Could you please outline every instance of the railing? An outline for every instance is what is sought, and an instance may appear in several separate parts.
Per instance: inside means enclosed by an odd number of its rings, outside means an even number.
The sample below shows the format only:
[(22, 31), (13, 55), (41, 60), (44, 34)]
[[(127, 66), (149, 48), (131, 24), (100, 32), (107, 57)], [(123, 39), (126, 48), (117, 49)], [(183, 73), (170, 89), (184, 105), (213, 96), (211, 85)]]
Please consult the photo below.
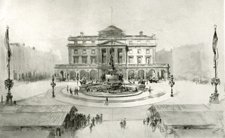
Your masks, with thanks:
[(153, 43), (129, 43), (128, 46), (148, 46), (157, 45), (157, 43), (155, 42)]
[[(105, 64), (96, 64), (98, 63), (92, 64), (84, 64), (78, 63), (80, 64), (57, 64), (56, 63), (55, 68), (64, 68), (79, 67), (96, 67), (100, 68), (103, 67), (105, 68), (111, 66), (108, 64), (103, 63)], [(127, 66), (130, 67), (168, 67), (168, 64), (129, 64), (128, 62)], [(121, 67), (121, 66), (125, 67), (127, 65), (125, 64), (115, 64), (116, 67)]]

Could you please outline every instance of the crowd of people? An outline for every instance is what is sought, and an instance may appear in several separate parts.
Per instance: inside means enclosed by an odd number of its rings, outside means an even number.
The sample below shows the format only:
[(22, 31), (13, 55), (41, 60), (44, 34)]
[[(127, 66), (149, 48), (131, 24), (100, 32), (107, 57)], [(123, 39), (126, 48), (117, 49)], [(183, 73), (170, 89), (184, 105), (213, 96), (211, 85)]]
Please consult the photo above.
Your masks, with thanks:
[(125, 118), (121, 120), (120, 125), (121, 129), (125, 129), (126, 127), (127, 122), (126, 124), (126, 118)]
[(96, 126), (98, 124), (102, 124), (103, 120), (103, 114), (98, 115), (98, 113), (96, 116), (91, 119), (91, 123), (89, 129), (90, 127), (90, 133), (92, 133), (92, 128)]
[(68, 92), (72, 95), (78, 95), (79, 90), (77, 89), (79, 88), (74, 88), (74, 90), (71, 89), (73, 88), (69, 88), (68, 84), (67, 86), (67, 94)]
[(92, 133), (92, 128), (98, 124), (102, 124), (103, 120), (103, 114), (98, 114), (95, 116), (91, 118), (90, 114), (87, 115), (79, 113), (74, 113), (76, 114), (67, 114), (65, 121), (65, 129), (77, 130), (82, 129), (88, 126), (90, 126), (90, 130)]

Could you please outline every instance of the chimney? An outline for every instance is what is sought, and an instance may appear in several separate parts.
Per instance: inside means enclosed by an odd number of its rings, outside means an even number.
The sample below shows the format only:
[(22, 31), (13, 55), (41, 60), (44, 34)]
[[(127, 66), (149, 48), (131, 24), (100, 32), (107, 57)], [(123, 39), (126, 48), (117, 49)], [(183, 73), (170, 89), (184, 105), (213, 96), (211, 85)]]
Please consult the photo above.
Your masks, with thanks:
[(139, 35), (142, 36), (143, 34), (142, 30), (141, 32), (140, 30)]
[(82, 32), (80, 32), (80, 36), (83, 37), (84, 33)]

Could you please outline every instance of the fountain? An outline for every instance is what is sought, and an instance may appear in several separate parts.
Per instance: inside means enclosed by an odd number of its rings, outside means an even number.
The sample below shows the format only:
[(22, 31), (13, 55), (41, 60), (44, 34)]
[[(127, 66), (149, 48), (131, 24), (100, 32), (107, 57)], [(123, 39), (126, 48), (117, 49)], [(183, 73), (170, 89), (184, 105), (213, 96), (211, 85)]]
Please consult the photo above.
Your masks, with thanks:
[(113, 58), (114, 53), (114, 49), (112, 47), (110, 50), (110, 60), (109, 64), (110, 66), (108, 70), (107, 69), (107, 73), (102, 76), (102, 77), (104, 81), (102, 82), (94, 83), (82, 84), (82, 86), (80, 86), (80, 90), (84, 92), (101, 92), (105, 93), (104, 96), (106, 93), (111, 94), (124, 94), (128, 93), (129, 94), (137, 92), (139, 92), (137, 91), (146, 87), (139, 87), (139, 84), (137, 85), (132, 84), (128, 83), (124, 83), (123, 76), (115, 67), (114, 60), (114, 56)]

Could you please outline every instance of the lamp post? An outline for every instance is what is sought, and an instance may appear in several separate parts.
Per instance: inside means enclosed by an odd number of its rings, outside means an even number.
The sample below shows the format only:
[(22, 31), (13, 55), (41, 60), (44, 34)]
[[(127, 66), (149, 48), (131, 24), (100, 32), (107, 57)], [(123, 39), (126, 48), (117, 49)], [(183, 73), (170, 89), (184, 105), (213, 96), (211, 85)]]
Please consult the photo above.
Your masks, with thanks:
[(77, 73), (77, 78), (76, 76), (77, 82), (77, 87), (78, 85), (79, 77), (79, 73)]
[(170, 78), (169, 84), (171, 87), (171, 95), (169, 96), (173, 97), (173, 87), (175, 84), (174, 79), (172, 74)]
[(220, 79), (218, 78), (217, 71), (217, 66), (218, 62), (217, 61), (219, 57), (218, 54), (218, 50), (217, 46), (218, 38), (216, 32), (216, 27), (217, 27), (215, 24), (214, 28), (215, 30), (213, 38), (213, 43), (212, 47), (213, 45), (214, 60), (214, 62), (215, 76), (216, 77), (212, 78), (211, 83), (213, 85), (215, 85), (215, 90), (213, 94), (211, 94), (210, 99), (210, 101), (208, 102), (218, 104), (219, 102), (219, 98), (218, 98), (219, 96), (217, 88), (217, 85), (221, 84), (220, 83)]
[(52, 84), (51, 82), (52, 90), (52, 97), (54, 98), (55, 97), (54, 88), (56, 85), (56, 83), (54, 81), (54, 74), (52, 77)]
[(12, 103), (12, 97), (13, 97), (11, 93), (11, 91), (10, 91), (13, 86), (14, 82), (13, 84), (13, 80), (10, 79), (10, 63), (11, 57), (12, 55), (10, 46), (9, 41), (9, 28), (8, 25), (6, 30), (5, 37), (5, 44), (7, 51), (7, 57), (8, 65), (7, 63), (8, 73), (8, 80), (7, 78), (4, 82), (5, 86), (6, 89), (7, 87), (8, 91), (6, 98), (6, 104), (7, 104), (11, 105)]

